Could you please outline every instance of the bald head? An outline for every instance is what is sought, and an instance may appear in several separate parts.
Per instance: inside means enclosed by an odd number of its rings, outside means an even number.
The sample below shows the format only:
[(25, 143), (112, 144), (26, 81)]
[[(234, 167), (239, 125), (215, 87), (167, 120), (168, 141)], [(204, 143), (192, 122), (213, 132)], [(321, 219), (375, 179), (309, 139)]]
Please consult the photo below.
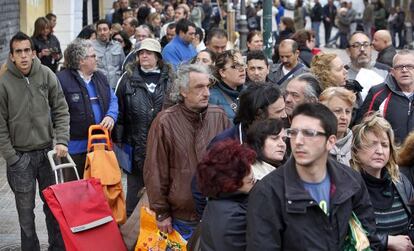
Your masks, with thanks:
[(294, 68), (297, 65), (300, 52), (299, 52), (297, 43), (294, 40), (290, 39), (285, 39), (280, 43), (279, 48), (278, 48), (280, 61), (286, 69), (290, 70)]
[(279, 46), (279, 51), (281, 47), (286, 48), (291, 48), (291, 51), (294, 52), (297, 50), (298, 50), (298, 46), (297, 42), (292, 39), (286, 39), (282, 41), (281, 42)]
[(392, 45), (392, 40), (390, 32), (387, 30), (377, 30), (379, 31), (375, 32), (373, 39), (372, 44), (375, 50), (376, 50), (379, 52)]

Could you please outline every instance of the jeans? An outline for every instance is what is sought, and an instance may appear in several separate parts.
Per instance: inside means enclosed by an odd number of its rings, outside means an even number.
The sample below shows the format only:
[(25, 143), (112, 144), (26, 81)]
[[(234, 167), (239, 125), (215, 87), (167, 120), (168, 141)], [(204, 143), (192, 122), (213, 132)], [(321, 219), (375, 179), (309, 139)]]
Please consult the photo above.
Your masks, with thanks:
[(318, 49), (320, 46), (320, 38), (319, 34), (320, 22), (312, 22), (311, 25), (311, 27), (315, 34), (315, 45)]
[(172, 223), (173, 228), (187, 241), (190, 239), (196, 228), (199, 222), (200, 221), (196, 221), (190, 222), (192, 221), (186, 221), (175, 218), (173, 218)]
[(325, 35), (325, 45), (329, 44), (330, 36), (331, 38), (331, 33), (333, 25), (331, 23), (325, 22), (324, 21)]
[(21, 232), (21, 251), (40, 251), (40, 246), (35, 227), (35, 217), (34, 212), (36, 188), (36, 179), (39, 185), (39, 193), (43, 203), (43, 208), (46, 218), (46, 223), (48, 234), (49, 250), (65, 250), (62, 238), (58, 224), (45, 201), (41, 191), (47, 187), (54, 184), (54, 176), (47, 157), (47, 152), (52, 149), (45, 149), (26, 152), (18, 152), (20, 159), (12, 165), (7, 165), (7, 176), (8, 182), (14, 194)]
[(127, 174), (127, 187), (126, 204), (126, 208), (127, 216), (129, 217), (133, 212), (140, 199), (139, 193), (140, 191), (144, 186), (143, 176), (143, 172), (141, 168), (137, 174)]
[(370, 39), (372, 39), (371, 30), (372, 32), (372, 22), (364, 22), (363, 27), (364, 29), (364, 33), (369, 36)]

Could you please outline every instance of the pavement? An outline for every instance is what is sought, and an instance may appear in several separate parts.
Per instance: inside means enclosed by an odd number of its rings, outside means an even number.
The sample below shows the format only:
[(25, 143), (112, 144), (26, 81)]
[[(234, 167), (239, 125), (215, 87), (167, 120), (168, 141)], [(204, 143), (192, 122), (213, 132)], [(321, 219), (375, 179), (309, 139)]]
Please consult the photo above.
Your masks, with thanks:
[[(20, 230), (17, 213), (15, 205), (14, 195), (9, 186), (6, 175), (6, 164), (3, 158), (0, 157), (0, 251), (20, 251)], [(41, 246), (41, 250), (47, 250), (48, 244), (47, 238), (48, 238), (43, 209), (43, 204), (37, 192), (35, 207), (35, 221), (37, 233)], [(124, 173), (121, 180), (124, 187), (124, 191), (126, 191), (126, 177)]]
[[(8, 184), (6, 174), (6, 165), (4, 159), (0, 157), (0, 251), (16, 251), (20, 250), (20, 226), (19, 228), (17, 213), (15, 205), (14, 196)], [(35, 216), (36, 214), (35, 222), (39, 240), (42, 245), (42, 250), (47, 250), (47, 234), (45, 222), (45, 218), (43, 212), (42, 202), (38, 194), (37, 194), (35, 210)]]

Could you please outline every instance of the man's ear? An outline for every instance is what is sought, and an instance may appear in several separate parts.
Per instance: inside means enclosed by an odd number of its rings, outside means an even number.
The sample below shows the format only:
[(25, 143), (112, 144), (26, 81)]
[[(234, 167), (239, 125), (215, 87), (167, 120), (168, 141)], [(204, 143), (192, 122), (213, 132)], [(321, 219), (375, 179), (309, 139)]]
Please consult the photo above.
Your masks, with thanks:
[(222, 69), (219, 69), (219, 73), (222, 79), (225, 77), (225, 73), (223, 72), (226, 70)]
[(329, 152), (335, 145), (337, 140), (337, 139), (335, 135), (330, 135), (327, 140), (326, 147)]
[(10, 52), (9, 57), (12, 62), (15, 62), (12, 52), (11, 54)]
[(300, 50), (296, 50), (295, 54), (299, 56), (300, 54)]
[(187, 92), (182, 90), (180, 90), (180, 95), (185, 98), (187, 98)]

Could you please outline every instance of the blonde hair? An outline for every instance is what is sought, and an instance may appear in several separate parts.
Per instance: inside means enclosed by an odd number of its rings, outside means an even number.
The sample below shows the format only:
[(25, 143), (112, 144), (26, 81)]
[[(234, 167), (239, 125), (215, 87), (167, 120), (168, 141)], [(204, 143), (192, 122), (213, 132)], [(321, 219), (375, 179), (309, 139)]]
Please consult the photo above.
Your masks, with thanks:
[(332, 98), (336, 97), (344, 101), (349, 105), (352, 107), (354, 107), (356, 100), (356, 96), (353, 92), (342, 87), (328, 87), (320, 94), (319, 98), (319, 102), (327, 106), (329, 102)]
[(331, 73), (330, 74), (331, 67), (330, 65), (333, 60), (337, 57), (337, 55), (332, 53), (328, 53), (324, 54), (319, 54), (314, 56), (311, 62), (311, 72), (318, 78), (321, 83), (322, 88), (325, 89), (329, 87), (335, 86), (337, 86), (333, 84), (334, 80)]
[(376, 135), (380, 135), (381, 133), (385, 132), (389, 141), (390, 153), (389, 159), (385, 166), (393, 182), (398, 182), (400, 176), (398, 167), (397, 162), (397, 151), (396, 147), (394, 143), (394, 134), (391, 126), (388, 121), (381, 117), (376, 113), (367, 117), (358, 125), (354, 126), (353, 131), (353, 136), (351, 154), (351, 158), (350, 163), (352, 168), (358, 171), (361, 171), (363, 164), (357, 157), (358, 151), (364, 148), (363, 144), (367, 141), (367, 134), (370, 132)]
[(147, 22), (151, 25), (153, 25), (153, 22), (157, 17), (161, 19), (161, 15), (159, 13), (155, 12), (154, 13), (150, 13), (147, 18)]

